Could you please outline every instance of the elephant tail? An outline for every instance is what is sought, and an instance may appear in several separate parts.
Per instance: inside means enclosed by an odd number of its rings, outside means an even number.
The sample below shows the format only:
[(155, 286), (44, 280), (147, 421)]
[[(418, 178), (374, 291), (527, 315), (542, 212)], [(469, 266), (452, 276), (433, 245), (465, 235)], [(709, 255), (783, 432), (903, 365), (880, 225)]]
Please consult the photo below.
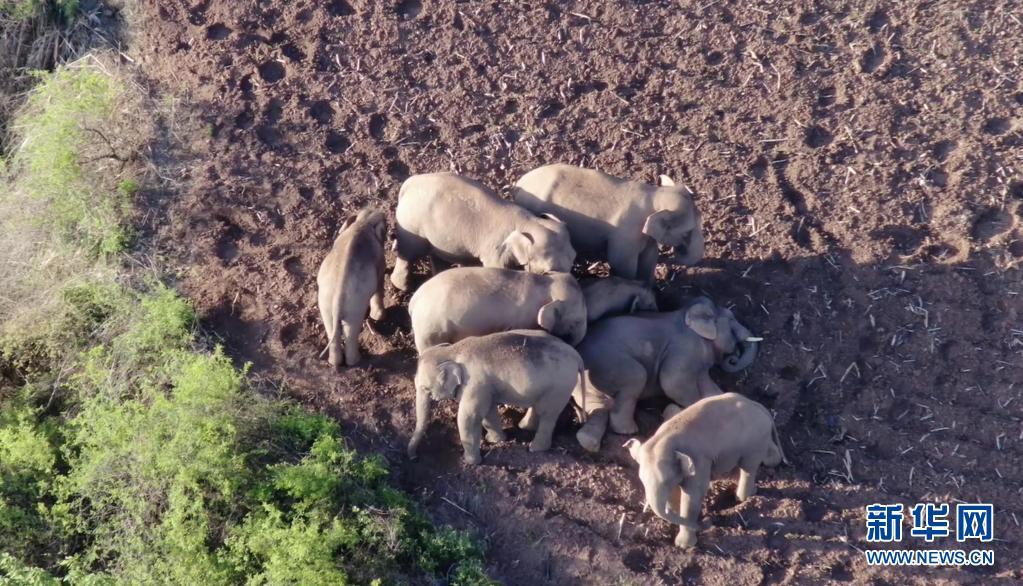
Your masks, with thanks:
[[(342, 330), (342, 311), (344, 307), (344, 288), (341, 283), (337, 283), (338, 289), (332, 301), (334, 313), (332, 318), (333, 322), (333, 332), (328, 341), (326, 346), (319, 356), (321, 359), (326, 354), (330, 353), (331, 358), (336, 360), (339, 365), (343, 359), (342, 354), (341, 341), (345, 339)], [(335, 348), (335, 352), (330, 352), (331, 348)], [(333, 362), (331, 366), (336, 366)]]
[(778, 450), (780, 456), (781, 462), (786, 465), (790, 465), (790, 463), (787, 459), (785, 455), (779, 435), (777, 429), (776, 425), (772, 421), (772, 438)]
[(586, 423), (588, 416), (586, 409), (586, 395), (588, 394), (587, 390), (585, 370), (585, 365), (580, 358), (579, 375), (581, 394), (581, 410), (580, 423)]

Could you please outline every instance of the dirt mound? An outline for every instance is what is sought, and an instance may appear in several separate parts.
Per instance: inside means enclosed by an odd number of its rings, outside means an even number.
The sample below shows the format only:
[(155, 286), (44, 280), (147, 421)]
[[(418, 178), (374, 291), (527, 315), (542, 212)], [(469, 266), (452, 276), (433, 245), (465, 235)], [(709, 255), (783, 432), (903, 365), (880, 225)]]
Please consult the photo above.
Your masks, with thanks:
[[(182, 285), (238, 361), (251, 361), (258, 376), (342, 419), (354, 444), (384, 453), (437, 519), (478, 530), (489, 542), (494, 575), (506, 583), (987, 583), (996, 577), (1021, 579), (1023, 487), (1021, 277), (1023, 250), (1023, 87), (1017, 76), (1022, 28), (1006, 0), (965, 6), (952, 0), (861, 9), (844, 2), (705, 3), (633, 2), (461, 3), (452, 0), (237, 2), (171, 0), (148, 8), (135, 56), (159, 88), (192, 102), (205, 123), (205, 135), (185, 136), (193, 153), (179, 198), (154, 201), (148, 227), (182, 265)], [(699, 547), (689, 552), (672, 547), (673, 528), (641, 511), (641, 490), (619, 436), (610, 435), (598, 457), (583, 453), (566, 418), (548, 455), (528, 454), (522, 435), (486, 451), (481, 468), (462, 468), (452, 409), (439, 409), (417, 464), (406, 461), (402, 451), (413, 426), (413, 359), (404, 300), (393, 295), (389, 321), (364, 335), (369, 365), (334, 376), (316, 356), (325, 343), (315, 304), (315, 272), (344, 216), (360, 206), (378, 202), (393, 210), (398, 184), (411, 173), (453, 169), (504, 190), (528, 169), (559, 160), (652, 182), (662, 172), (694, 190), (705, 220), (708, 259), (695, 270), (680, 270), (658, 288), (659, 303), (670, 309), (697, 292), (734, 307), (741, 320), (766, 340), (756, 365), (740, 378), (716, 378), (774, 409), (792, 466), (762, 473), (758, 496), (736, 505), (732, 481), (718, 482), (707, 501)], [(906, 572), (865, 565), (863, 506), (875, 502), (994, 502), (996, 567)], [(659, 404), (639, 413), (643, 435), (655, 429)]]

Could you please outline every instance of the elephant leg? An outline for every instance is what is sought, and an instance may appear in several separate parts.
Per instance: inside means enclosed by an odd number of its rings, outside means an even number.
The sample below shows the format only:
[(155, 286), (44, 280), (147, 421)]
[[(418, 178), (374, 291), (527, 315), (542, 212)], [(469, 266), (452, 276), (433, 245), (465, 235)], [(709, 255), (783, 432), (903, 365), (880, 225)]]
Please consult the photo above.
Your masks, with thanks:
[(370, 300), (370, 317), (375, 321), (380, 321), (384, 318), (385, 312), (385, 306), (384, 297), (385, 293), (384, 282), (384, 274), (381, 270), (379, 274), (379, 278), (376, 291), (375, 291)]
[(539, 422), (537, 428), (534, 438), (530, 444), (529, 451), (534, 452), (546, 451), (551, 447), (553, 434), (558, 418), (559, 412), (543, 412), (538, 415)]
[(637, 274), (637, 278), (648, 284), (652, 284), (656, 279), (656, 268), (660, 253), (656, 241), (650, 239), (644, 247), (638, 259)]
[(756, 477), (761, 462), (761, 458), (755, 458), (745, 457), (740, 462), (740, 471), (736, 493), (737, 501), (743, 502), (756, 493)]
[(398, 290), (407, 291), (409, 287), (410, 265), (424, 255), (429, 252), (430, 246), (428, 241), (398, 225), (396, 232), (395, 248), (396, 254), (395, 266), (391, 274), (391, 282)]
[(496, 401), (489, 410), (487, 415), (483, 420), (483, 426), (486, 430), (486, 441), (493, 443), (503, 442), (507, 439), (502, 427), (502, 421)]
[(666, 421), (667, 420), (673, 417), (682, 411), (684, 411), (682, 407), (675, 403), (669, 403), (662, 411), (662, 420)]
[(576, 435), (578, 441), (583, 448), (590, 452), (599, 452), (601, 440), (606, 431), (608, 423), (609, 413), (606, 408), (601, 408), (596, 410), (589, 412), (587, 421), (583, 425), (578, 431)]
[(680, 368), (676, 365), (681, 361), (691, 360), (689, 357), (675, 355), (669, 358), (667, 362), (671, 366), (662, 366), (658, 381), (665, 395), (671, 400), (681, 406), (688, 406), (698, 401), (701, 397), (699, 386), (699, 374), (694, 374), (687, 368)]
[(344, 350), (345, 364), (349, 366), (354, 366), (361, 361), (361, 355), (359, 347), (359, 340), (364, 320), (357, 321), (353, 320), (342, 319), (341, 324), (344, 342)]
[(522, 419), (519, 421), (518, 428), (526, 430), (535, 430), (538, 424), (538, 420), (534, 408), (530, 407), (526, 412)]
[(608, 244), (607, 254), (609, 263), (614, 274), (623, 278), (636, 280), (637, 276), (637, 271), (640, 253), (642, 249), (642, 245), (632, 240), (611, 240)]
[(686, 487), (681, 489), (679, 503), (680, 513), (684, 521), (675, 540), (675, 545), (684, 548), (688, 548), (696, 545), (699, 526), (699, 520), (703, 502), (709, 485), (710, 473), (709, 465), (704, 465), (693, 478), (689, 479)]
[(609, 381), (608, 388), (612, 385), (618, 389), (610, 415), (610, 422), (612, 430), (616, 433), (626, 435), (634, 434), (639, 430), (634, 418), (636, 405), (647, 384), (647, 371), (640, 363), (631, 360), (627, 360), (618, 365), (613, 381)]
[(464, 453), (463, 459), (466, 464), (475, 465), (481, 463), (481, 456), (480, 452), (482, 429), (481, 425), (483, 417), (479, 412), (479, 406), (473, 402), (462, 400), (459, 405), (457, 420), (460, 438)]

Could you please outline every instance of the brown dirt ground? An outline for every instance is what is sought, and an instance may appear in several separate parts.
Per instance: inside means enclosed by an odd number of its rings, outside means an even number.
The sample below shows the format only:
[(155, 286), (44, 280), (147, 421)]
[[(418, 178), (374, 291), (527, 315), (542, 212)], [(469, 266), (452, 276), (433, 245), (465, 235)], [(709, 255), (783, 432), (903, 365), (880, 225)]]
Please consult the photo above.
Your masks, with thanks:
[[(182, 276), (180, 285), (239, 362), (252, 361), (257, 376), (341, 420), (353, 445), (383, 453), (393, 464), (397, 482), (417, 494), (434, 519), (471, 529), (488, 541), (492, 575), (508, 584), (992, 583), (1023, 580), (1023, 425), (1023, 282), (1023, 89), (1020, 64), (1023, 15), (1011, 0), (874, 2), (810, 1), (627, 2), (287, 1), (168, 1), (149, 3), (131, 54), (159, 94), (174, 95), (203, 122), (201, 132), (167, 129), (187, 147), (175, 197), (153, 195), (145, 225)], [(767, 338), (758, 362), (743, 377), (717, 379), (773, 408), (793, 466), (762, 473), (758, 496), (737, 505), (730, 480), (717, 483), (706, 503), (699, 547), (687, 552), (672, 547), (673, 528), (643, 511), (633, 465), (613, 434), (596, 457), (580, 450), (567, 415), (550, 454), (528, 454), (522, 435), (486, 450), (482, 467), (463, 468), (451, 408), (438, 410), (419, 463), (409, 463), (402, 454), (413, 424), (413, 358), (404, 299), (391, 294), (389, 319), (364, 336), (368, 364), (336, 376), (316, 356), (325, 343), (315, 304), (315, 272), (344, 216), (367, 203), (393, 208), (399, 183), (411, 173), (453, 169), (503, 189), (532, 167), (557, 161), (583, 164), (648, 182), (665, 172), (694, 190), (704, 215), (708, 242), (706, 262), (659, 285), (659, 300), (667, 309), (699, 291), (735, 308), (742, 321)], [(905, 572), (865, 565), (863, 506), (873, 502), (957, 501), (994, 502), (996, 567)], [(658, 404), (640, 414), (643, 435), (656, 428)]]

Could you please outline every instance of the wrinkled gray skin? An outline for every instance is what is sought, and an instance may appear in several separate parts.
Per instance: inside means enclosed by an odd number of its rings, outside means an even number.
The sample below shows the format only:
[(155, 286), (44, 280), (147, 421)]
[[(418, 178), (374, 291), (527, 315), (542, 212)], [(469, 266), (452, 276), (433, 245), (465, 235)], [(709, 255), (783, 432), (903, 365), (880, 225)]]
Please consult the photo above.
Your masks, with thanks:
[(584, 296), (586, 300), (588, 321), (592, 323), (606, 316), (633, 313), (639, 311), (657, 311), (658, 309), (653, 291), (643, 283), (612, 276), (605, 278), (595, 279), (581, 284)]
[[(753, 338), (751, 332), (737, 321), (730, 310), (718, 307), (708, 298), (697, 298), (674, 312), (643, 313), (607, 318), (591, 325), (588, 335), (577, 348), (587, 367), (587, 421), (576, 434), (580, 444), (589, 451), (597, 451), (609, 420), (614, 433), (633, 434), (638, 430), (634, 417), (637, 400), (663, 395), (683, 406), (688, 406), (703, 398), (721, 393), (721, 388), (710, 378), (709, 369), (716, 364), (728, 372), (736, 372), (749, 366), (755, 358), (759, 339)], [(581, 389), (575, 393), (576, 403), (582, 403)]]
[(443, 342), (453, 343), (470, 336), (477, 336), (515, 329), (542, 329), (576, 346), (585, 336), (587, 324), (585, 300), (576, 280), (569, 273), (534, 274), (515, 270), (479, 267), (458, 267), (439, 273), (421, 286), (409, 301), (409, 312), (417, 350), (421, 353), (427, 348)]
[(537, 431), (528, 449), (532, 452), (544, 451), (550, 448), (553, 431), (559, 416), (568, 403), (583, 369), (582, 360), (574, 349), (564, 342), (546, 333), (532, 330), (515, 330), (483, 336), (467, 338), (454, 344), (443, 344), (431, 347), (421, 354), (415, 376), (416, 396), (416, 426), (408, 447), (409, 458), (415, 458), (430, 419), (430, 400), (458, 400), (457, 423), (466, 463), (473, 465), (480, 463), (481, 426), (486, 429), (488, 442), (500, 442), (506, 440), (497, 406), (503, 404), (529, 409), (519, 427)]
[(678, 262), (691, 266), (703, 258), (704, 246), (700, 214), (687, 190), (674, 185), (669, 178), (662, 176), (661, 187), (617, 178), (598, 171), (562, 164), (553, 164), (536, 169), (521, 177), (513, 190), (514, 202), (534, 212), (554, 214), (567, 223), (575, 247), (581, 256), (593, 258), (606, 255), (614, 274), (626, 278), (653, 282), (659, 253), (658, 244), (675, 247)]
[(639, 463), (639, 475), (645, 491), (646, 501), (657, 516), (681, 527), (674, 543), (686, 549), (696, 544), (701, 507), (711, 478), (724, 476), (739, 467), (740, 472), (736, 493), (738, 501), (743, 502), (756, 492), (756, 474), (761, 465), (772, 467), (784, 461), (784, 454), (771, 413), (760, 404), (735, 393), (727, 393), (703, 399), (685, 409), (661, 425), (657, 432), (645, 443), (630, 438), (625, 444), (633, 458)]
[(570, 272), (576, 255), (571, 243), (567, 226), (554, 216), (538, 217), (524, 208), (502, 199), (494, 192), (476, 181), (449, 173), (414, 175), (403, 183), (399, 193), (395, 247), (397, 259), (391, 277), (392, 282), (399, 290), (409, 290), (409, 265), (430, 252), (451, 263), (480, 262), (484, 267), (519, 268), (538, 274), (554, 271)]
[(318, 304), (328, 340), (324, 353), (328, 353), (328, 363), (337, 370), (344, 364), (352, 367), (361, 360), (358, 341), (367, 313), (375, 320), (383, 319), (384, 312), (384, 244), (387, 228), (384, 214), (377, 209), (364, 209), (344, 222), (331, 250), (321, 264), (317, 276)]

